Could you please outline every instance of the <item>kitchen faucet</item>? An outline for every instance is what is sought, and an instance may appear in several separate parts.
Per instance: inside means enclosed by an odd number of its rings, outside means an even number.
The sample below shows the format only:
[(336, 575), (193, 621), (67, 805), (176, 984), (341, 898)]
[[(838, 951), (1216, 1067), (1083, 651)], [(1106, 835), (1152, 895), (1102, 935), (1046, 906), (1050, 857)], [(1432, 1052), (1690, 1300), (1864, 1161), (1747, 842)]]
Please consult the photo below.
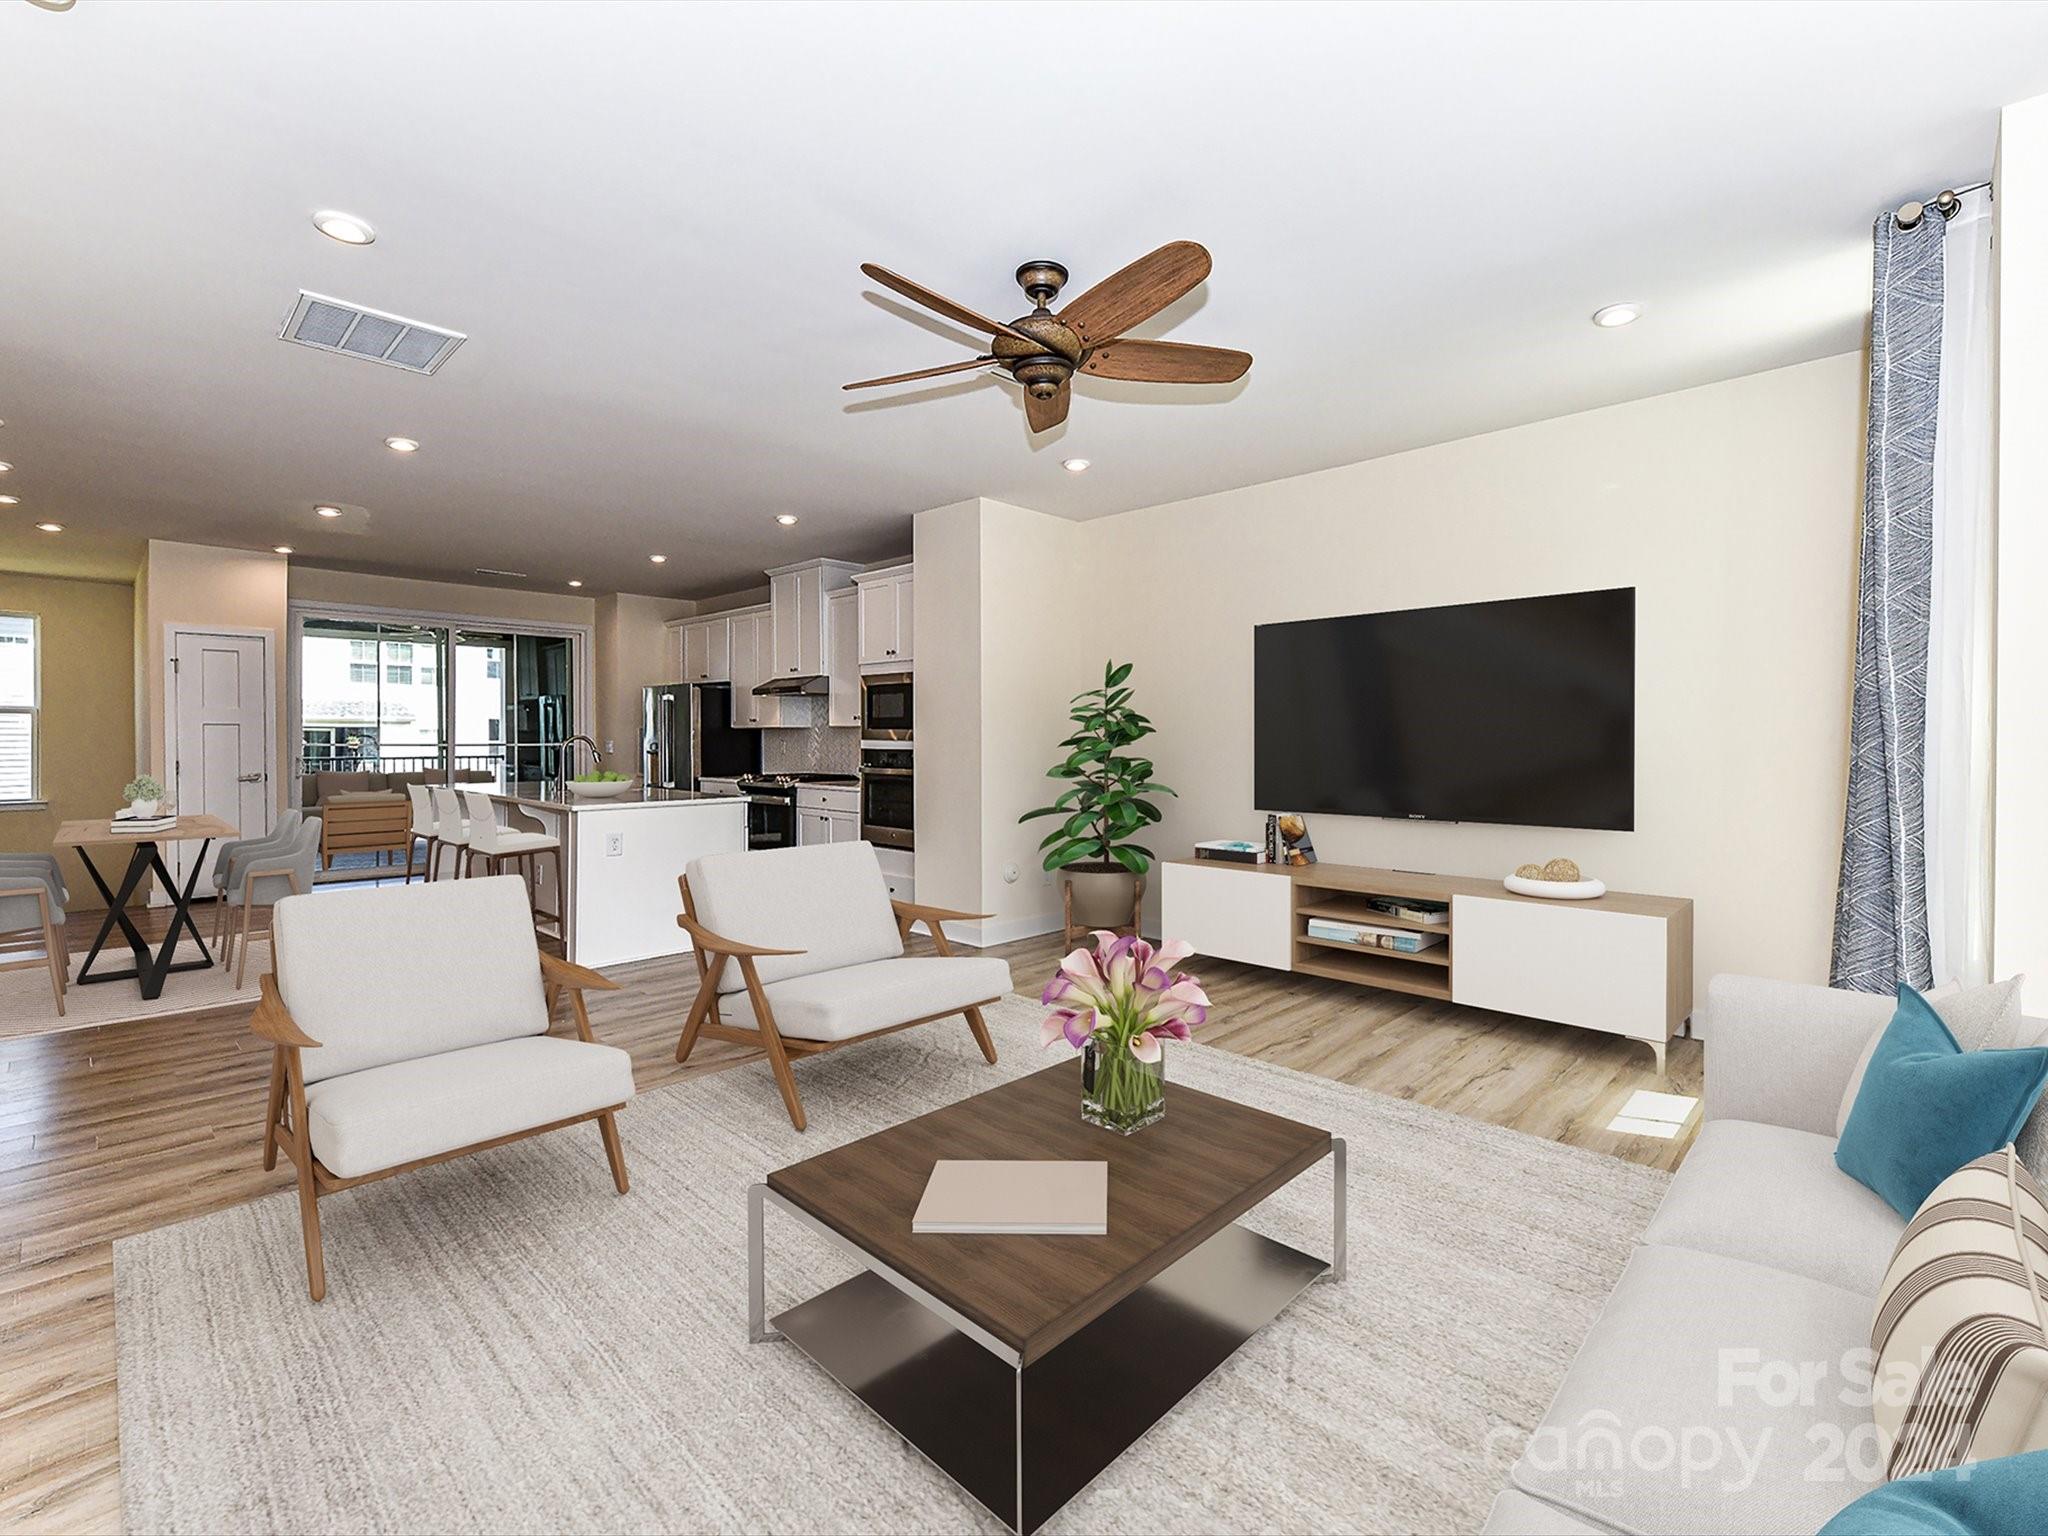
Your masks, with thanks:
[(590, 749), (592, 768), (602, 767), (604, 757), (603, 753), (592, 738), (586, 735), (579, 734), (568, 737), (562, 744), (560, 773), (564, 785), (573, 776), (574, 770), (572, 747), (581, 742)]

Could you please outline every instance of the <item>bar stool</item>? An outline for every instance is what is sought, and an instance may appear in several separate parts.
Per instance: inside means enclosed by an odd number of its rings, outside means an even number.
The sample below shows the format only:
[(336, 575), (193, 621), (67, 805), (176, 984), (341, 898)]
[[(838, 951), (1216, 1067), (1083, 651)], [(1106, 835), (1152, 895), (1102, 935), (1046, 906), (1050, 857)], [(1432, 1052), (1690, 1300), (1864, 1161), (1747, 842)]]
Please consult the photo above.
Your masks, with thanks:
[(409, 782), (405, 787), (411, 804), (411, 820), (407, 868), (404, 883), (411, 884), (414, 868), (411, 842), (423, 840), (425, 844), (423, 881), (433, 879), (435, 857), (439, 840), (437, 815), (427, 785)]
[(430, 857), (429, 879), (439, 878), (434, 863), (442, 849), (455, 849), (455, 878), (461, 878), (465, 872), (467, 848), (471, 831), (464, 817), (462, 802), (455, 790), (447, 787), (432, 787), (431, 792), (432, 804), (436, 814), (434, 852)]
[(561, 913), (538, 908), (535, 861), (540, 854), (551, 854), (554, 861), (558, 907), (564, 890), (560, 842), (545, 833), (515, 831), (498, 823), (495, 806), (487, 794), (476, 791), (462, 791), (462, 798), (468, 809), (469, 843), (463, 861), (470, 864), (479, 856), (485, 857), (490, 873), (501, 873), (506, 860), (517, 862), (528, 886), (529, 902), (537, 931), (543, 918), (554, 923), (554, 938), (565, 939)]

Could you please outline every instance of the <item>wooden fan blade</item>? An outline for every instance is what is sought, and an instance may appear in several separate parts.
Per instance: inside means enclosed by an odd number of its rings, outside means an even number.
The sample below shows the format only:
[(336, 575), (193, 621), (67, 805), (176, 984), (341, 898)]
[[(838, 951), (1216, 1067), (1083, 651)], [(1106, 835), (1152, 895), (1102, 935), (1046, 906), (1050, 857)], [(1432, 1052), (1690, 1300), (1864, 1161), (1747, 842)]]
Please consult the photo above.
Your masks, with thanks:
[(1194, 241), (1175, 241), (1135, 261), (1090, 289), (1059, 312), (1058, 320), (1079, 332), (1087, 343), (1103, 344), (1163, 309), (1204, 281), (1211, 269), (1211, 257), (1204, 247)]
[(1242, 377), (1253, 361), (1250, 355), (1242, 351), (1182, 343), (1125, 338), (1094, 348), (1081, 367), (1083, 372), (1096, 377), (1153, 382), (1190, 383), (1227, 383)]
[(1053, 398), (1042, 400), (1026, 392), (1025, 401), (1027, 417), (1031, 431), (1038, 434), (1060, 424), (1066, 419), (1071, 401), (1071, 390), (1068, 384), (1062, 383)]
[(845, 390), (855, 390), (910, 381), (974, 369), (988, 365), (994, 358), (990, 355), (983, 355), (965, 361), (901, 374), (848, 383), (841, 387)]
[(872, 263), (863, 263), (861, 269), (872, 280), (957, 323), (987, 334), (1008, 336), (1031, 344), (1034, 349), (1041, 349), (1041, 344), (1026, 334), (1004, 323), (994, 321), (913, 282)]

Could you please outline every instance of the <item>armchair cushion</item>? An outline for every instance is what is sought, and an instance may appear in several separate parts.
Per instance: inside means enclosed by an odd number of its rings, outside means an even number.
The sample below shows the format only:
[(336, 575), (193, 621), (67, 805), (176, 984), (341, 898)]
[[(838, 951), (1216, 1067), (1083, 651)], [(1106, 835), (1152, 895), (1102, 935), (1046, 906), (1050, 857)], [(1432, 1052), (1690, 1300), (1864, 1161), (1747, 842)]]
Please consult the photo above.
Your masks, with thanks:
[[(710, 855), (689, 864), (688, 883), (700, 924), (727, 939), (770, 948), (803, 950), (802, 954), (761, 958), (755, 963), (764, 985), (902, 956), (905, 951), (884, 877), (871, 844), (857, 842)], [(719, 992), (733, 993), (745, 986), (739, 967), (729, 963), (721, 974)]]
[(276, 904), (273, 942), (280, 995), (299, 1027), (321, 1045), (301, 1052), (308, 1084), (402, 1061), (547, 1032), (548, 1018), (526, 888), (515, 875), (289, 896)]
[[(763, 990), (781, 1036), (816, 1041), (843, 1040), (929, 1016), (949, 1013), (1007, 994), (1013, 985), (1007, 961), (985, 956), (900, 956), (765, 984)], [(738, 999), (722, 999), (721, 1007), (736, 1007), (735, 1023), (754, 1024), (750, 999), (743, 994)]]
[(308, 1126), (313, 1154), (336, 1177), (352, 1178), (625, 1103), (634, 1093), (631, 1056), (617, 1047), (544, 1036), (499, 1041), (327, 1078), (307, 1088)]

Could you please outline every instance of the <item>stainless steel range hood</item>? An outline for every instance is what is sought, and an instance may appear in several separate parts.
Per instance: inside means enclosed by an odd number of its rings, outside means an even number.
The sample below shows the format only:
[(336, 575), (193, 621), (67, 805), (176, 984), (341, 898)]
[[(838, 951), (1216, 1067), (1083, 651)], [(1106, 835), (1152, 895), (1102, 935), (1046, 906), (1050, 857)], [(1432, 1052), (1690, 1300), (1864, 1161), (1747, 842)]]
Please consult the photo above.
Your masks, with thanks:
[(823, 675), (777, 677), (756, 686), (752, 691), (756, 696), (781, 696), (792, 695), (821, 696), (829, 693), (829, 678)]

